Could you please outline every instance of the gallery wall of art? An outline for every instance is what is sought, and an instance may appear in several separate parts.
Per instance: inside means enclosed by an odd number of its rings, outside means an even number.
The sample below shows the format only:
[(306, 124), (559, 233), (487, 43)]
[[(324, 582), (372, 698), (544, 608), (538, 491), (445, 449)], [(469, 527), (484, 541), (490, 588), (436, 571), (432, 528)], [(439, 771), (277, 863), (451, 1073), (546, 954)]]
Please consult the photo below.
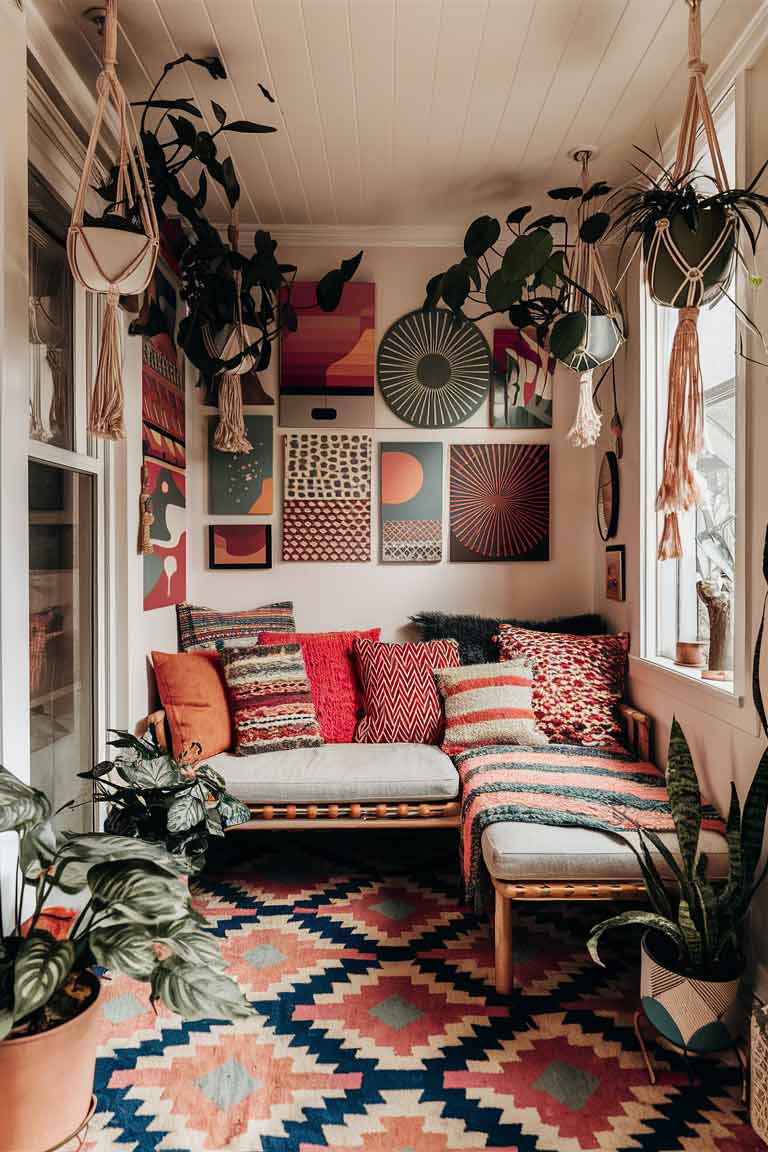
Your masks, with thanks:
[[(531, 616), (591, 610), (593, 591), (592, 523), (594, 499), (591, 455), (570, 446), (565, 439), (576, 405), (576, 383), (568, 372), (547, 383), (547, 364), (538, 367), (521, 357), (521, 399), (529, 370), (528, 409), (514, 430), (504, 427), (504, 399), (498, 386), (476, 406), (471, 373), (483, 373), (483, 342), (473, 338), (452, 348), (450, 330), (425, 331), (420, 310), (427, 278), (456, 257), (449, 248), (388, 246), (367, 249), (350, 294), (350, 304), (329, 320), (305, 315), (283, 359), (282, 394), (280, 356), (260, 379), (246, 384), (246, 429), (254, 451), (241, 458), (209, 449), (217, 414), (187, 368), (186, 501), (187, 544), (186, 589), (188, 600), (226, 610), (292, 598), (302, 630), (381, 626), (384, 638), (398, 639), (409, 614), (427, 608)], [(424, 414), (418, 392), (403, 365), (425, 341), (462, 367), (468, 387), (449, 399), (449, 411)], [(300, 281), (310, 281), (354, 250), (354, 246), (281, 246), (281, 259), (298, 265)], [(514, 515), (503, 514), (488, 524), (482, 510), (485, 479), (503, 469), (522, 499)], [(440, 428), (417, 427), (395, 415), (395, 410), (426, 423), (460, 421)], [(370, 395), (370, 369), (384, 339), (378, 382)], [(489, 353), (494, 349), (494, 323), (480, 322)], [(435, 356), (421, 371), (443, 372), (445, 357)], [(497, 360), (503, 365), (507, 340), (496, 336)], [(167, 609), (145, 612), (145, 618), (166, 617)], [(322, 367), (333, 347), (333, 367)], [(326, 382), (318, 391), (319, 369)]]

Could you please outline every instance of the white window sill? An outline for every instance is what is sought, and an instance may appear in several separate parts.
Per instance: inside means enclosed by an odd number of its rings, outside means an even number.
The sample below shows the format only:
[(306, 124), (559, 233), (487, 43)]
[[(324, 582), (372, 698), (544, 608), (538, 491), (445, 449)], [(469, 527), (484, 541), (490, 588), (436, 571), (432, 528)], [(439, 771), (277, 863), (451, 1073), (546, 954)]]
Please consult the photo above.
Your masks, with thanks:
[(630, 680), (634, 680), (639, 686), (648, 687), (683, 704), (703, 712), (715, 719), (731, 725), (753, 735), (758, 735), (758, 721), (750, 701), (746, 704), (743, 696), (736, 693), (734, 681), (726, 682), (703, 680), (698, 669), (677, 666), (672, 660), (662, 657), (652, 659), (630, 656)]

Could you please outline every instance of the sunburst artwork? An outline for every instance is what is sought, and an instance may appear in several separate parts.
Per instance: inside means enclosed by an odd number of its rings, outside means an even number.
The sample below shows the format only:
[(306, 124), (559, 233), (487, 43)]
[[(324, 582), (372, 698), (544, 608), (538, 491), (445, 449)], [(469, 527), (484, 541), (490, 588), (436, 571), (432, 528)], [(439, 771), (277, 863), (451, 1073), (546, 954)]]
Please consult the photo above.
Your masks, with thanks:
[(393, 324), (382, 339), (377, 360), (377, 371), (380, 390), (391, 411), (402, 420), (412, 425), (427, 428), (449, 427), (461, 424), (476, 412), (489, 396), (491, 361), (489, 347), (483, 335), (473, 322), (459, 320), (447, 309), (417, 310), (405, 315)]
[(548, 444), (500, 444), (452, 445), (450, 452), (450, 560), (455, 562), (544, 561), (549, 559), (550, 476)]

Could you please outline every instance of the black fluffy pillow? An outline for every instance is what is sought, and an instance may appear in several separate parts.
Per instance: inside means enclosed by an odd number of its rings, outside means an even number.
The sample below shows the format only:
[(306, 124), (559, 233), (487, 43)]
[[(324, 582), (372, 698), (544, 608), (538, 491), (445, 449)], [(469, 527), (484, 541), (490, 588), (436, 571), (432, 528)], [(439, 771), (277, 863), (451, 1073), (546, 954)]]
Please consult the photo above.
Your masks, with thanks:
[(418, 627), (424, 641), (452, 638), (458, 641), (462, 665), (499, 661), (498, 646), (492, 641), (502, 621), (517, 627), (557, 633), (577, 635), (597, 635), (606, 633), (606, 623), (599, 614), (583, 614), (536, 621), (505, 618), (495, 619), (465, 614), (449, 614), (438, 612), (421, 612), (409, 618)]

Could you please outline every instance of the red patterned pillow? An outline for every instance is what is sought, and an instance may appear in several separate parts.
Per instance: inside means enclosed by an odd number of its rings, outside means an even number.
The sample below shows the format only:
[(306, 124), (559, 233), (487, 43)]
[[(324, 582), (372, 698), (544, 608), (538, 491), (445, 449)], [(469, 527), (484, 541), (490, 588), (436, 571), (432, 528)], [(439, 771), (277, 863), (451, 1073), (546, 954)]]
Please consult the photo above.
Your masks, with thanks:
[(498, 641), (502, 661), (523, 656), (533, 662), (536, 672), (533, 690), (533, 708), (538, 724), (552, 742), (593, 746), (611, 745), (621, 741), (622, 731), (619, 707), (624, 695), (629, 641), (629, 634), (584, 637), (547, 633), (501, 624)]
[(322, 735), (326, 743), (353, 743), (357, 720), (363, 709), (363, 698), (354, 661), (353, 643), (356, 638), (365, 638), (378, 641), (381, 629), (376, 628), (364, 632), (294, 633), (262, 632), (258, 640), (263, 643), (285, 643), (298, 642), (301, 648), (315, 708)]
[(363, 743), (394, 743), (398, 742), (436, 744), (440, 742), (443, 728), (442, 711), (434, 674), (437, 668), (459, 667), (459, 645), (452, 639), (419, 643), (390, 644), (366, 639), (355, 639), (354, 648), (363, 691), (365, 714), (358, 724), (355, 739)]

